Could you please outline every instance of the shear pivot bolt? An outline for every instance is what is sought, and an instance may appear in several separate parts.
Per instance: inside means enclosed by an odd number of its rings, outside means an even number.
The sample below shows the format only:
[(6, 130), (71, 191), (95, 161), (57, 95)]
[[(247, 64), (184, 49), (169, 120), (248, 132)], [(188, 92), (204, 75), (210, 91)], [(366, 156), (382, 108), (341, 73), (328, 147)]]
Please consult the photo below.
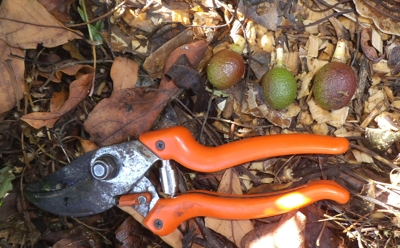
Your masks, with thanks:
[(163, 227), (163, 223), (160, 219), (156, 219), (154, 222), (154, 226), (158, 229), (161, 229)]
[(110, 156), (100, 156), (100, 157), (96, 159), (93, 163), (93, 165), (91, 170), (93, 177), (97, 178), (98, 179), (105, 180), (112, 179), (117, 174), (118, 166), (117, 162), (114, 157)]
[(158, 142), (157, 140), (156, 146), (157, 150), (163, 150), (165, 148), (165, 144), (164, 141), (160, 140)]
[(145, 204), (147, 200), (145, 196), (139, 196), (138, 199), (139, 204)]

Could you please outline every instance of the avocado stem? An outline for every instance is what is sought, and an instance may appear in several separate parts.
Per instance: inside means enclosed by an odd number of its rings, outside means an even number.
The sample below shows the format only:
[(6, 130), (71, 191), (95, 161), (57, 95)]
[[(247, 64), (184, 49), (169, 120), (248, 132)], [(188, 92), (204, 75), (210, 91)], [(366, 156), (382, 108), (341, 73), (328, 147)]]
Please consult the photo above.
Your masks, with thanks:
[(229, 49), (239, 54), (242, 54), (245, 47), (246, 42), (244, 38), (242, 36), (238, 35), (236, 36), (236, 40), (234, 44), (230, 45)]
[(333, 62), (337, 62), (346, 63), (345, 55), (346, 53), (346, 42), (343, 40), (339, 40), (338, 42), (335, 50), (331, 61)]
[(276, 49), (276, 65), (274, 66), (283, 67), (284, 67), (283, 60), (283, 48), (280, 46), (279, 45)]

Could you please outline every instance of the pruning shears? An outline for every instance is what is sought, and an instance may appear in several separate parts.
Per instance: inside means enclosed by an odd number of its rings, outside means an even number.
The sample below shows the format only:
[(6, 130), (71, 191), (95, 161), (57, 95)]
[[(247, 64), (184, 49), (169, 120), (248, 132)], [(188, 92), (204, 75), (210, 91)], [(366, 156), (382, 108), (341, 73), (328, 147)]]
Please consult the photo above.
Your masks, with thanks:
[[(350, 198), (349, 192), (336, 182), (328, 180), (318, 180), (286, 191), (263, 194), (238, 195), (224, 194), (196, 189), (182, 194), (177, 194), (177, 172), (171, 160), (175, 161), (185, 167), (198, 172), (217, 172), (247, 162), (278, 156), (296, 154), (343, 154), (349, 147), (348, 139), (310, 134), (284, 134), (254, 137), (233, 142), (216, 147), (207, 147), (198, 143), (185, 127), (174, 127), (168, 129), (153, 131), (142, 134), (137, 140), (105, 147), (86, 153), (68, 165), (48, 176), (25, 186), (24, 191), (27, 198), (38, 207), (54, 214), (79, 217), (100, 213), (117, 205), (134, 207), (144, 218), (143, 224), (154, 233), (161, 236), (169, 234), (183, 222), (194, 217), (204, 216), (225, 219), (251, 219), (268, 217), (285, 213), (308, 205), (321, 200), (333, 200), (344, 205)], [(148, 177), (148, 171), (155, 164), (159, 164), (161, 189), (168, 198), (161, 198), (155, 186)]]

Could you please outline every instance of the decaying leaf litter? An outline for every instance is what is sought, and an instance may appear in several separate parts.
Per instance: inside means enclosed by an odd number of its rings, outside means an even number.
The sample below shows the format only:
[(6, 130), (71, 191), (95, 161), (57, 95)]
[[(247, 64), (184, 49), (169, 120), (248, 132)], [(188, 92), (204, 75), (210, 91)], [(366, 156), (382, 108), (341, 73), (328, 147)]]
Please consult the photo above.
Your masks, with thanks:
[[(228, 2), (213, 1), (189, 2), (133, 1), (29, 1), (3, 0), (0, 7), (0, 52), (2, 74), (0, 78), (1, 148), (0, 192), (2, 197), (0, 238), (2, 246), (21, 245), (65, 247), (100, 246), (140, 247), (145, 246), (250, 247), (258, 242), (279, 244), (290, 235), (296, 239), (298, 247), (395, 247), (399, 242), (399, 171), (398, 166), (400, 101), (398, 97), (399, 43), (398, 5), (390, 1), (355, 0), (351, 1), (282, 1), (258, 2), (254, 1)], [(281, 133), (301, 132), (347, 137), (351, 142), (351, 149), (342, 156), (289, 156), (248, 163), (220, 173), (204, 174), (181, 170), (180, 190), (201, 189), (232, 193), (258, 193), (285, 189), (317, 179), (333, 179), (350, 190), (353, 199), (346, 205), (323, 202), (283, 216), (245, 221), (226, 221), (198, 218), (190, 221), (167, 237), (157, 237), (145, 229), (126, 213), (115, 208), (104, 213), (85, 218), (66, 218), (48, 214), (32, 206), (21, 194), (21, 187), (60, 168), (85, 152), (98, 147), (130, 140), (151, 129), (161, 129), (177, 125), (187, 126), (202, 144), (214, 146), (244, 138)], [(357, 89), (352, 101), (342, 109), (331, 111), (320, 108), (312, 96), (312, 79), (317, 70), (330, 60), (337, 42), (342, 39), (347, 43), (347, 64), (351, 65), (357, 76)], [(223, 91), (216, 90), (206, 81), (205, 68), (212, 55), (236, 42), (242, 36), (247, 41), (243, 55), (246, 62), (246, 73), (236, 86)], [(261, 77), (276, 63), (276, 45), (282, 45), (285, 53), (284, 64), (297, 80), (297, 99), (287, 109), (276, 111), (264, 102), (259, 83)]]

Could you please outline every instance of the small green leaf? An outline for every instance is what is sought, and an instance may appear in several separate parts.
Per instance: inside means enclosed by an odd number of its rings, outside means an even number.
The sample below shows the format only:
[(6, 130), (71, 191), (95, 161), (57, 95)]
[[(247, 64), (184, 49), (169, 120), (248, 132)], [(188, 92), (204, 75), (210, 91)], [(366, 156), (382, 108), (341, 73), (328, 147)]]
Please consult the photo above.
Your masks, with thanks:
[(103, 20), (100, 20), (96, 22), (95, 26), (98, 32), (99, 30), (99, 32), (105, 29), (105, 25)]
[(80, 15), (82, 20), (85, 22), (87, 22), (86, 18), (85, 17), (84, 11), (79, 7), (78, 6), (78, 11)]
[(94, 41), (101, 42), (102, 45), (103, 38), (102, 40), (102, 36), (98, 33), (94, 34), (93, 37)]
[[(12, 168), (10, 167), (4, 167), (4, 168), (0, 170), (0, 199), (2, 199), (5, 195), (8, 192), (12, 190), (12, 180), (16, 179), (12, 172)], [(0, 201), (0, 205), (1, 207), (1, 202), (3, 201)]]
[(94, 35), (98, 33), (98, 32), (95, 26), (94, 26), (90, 24), (88, 25), (89, 29), (89, 33), (90, 31), (92, 35)]
[(221, 90), (214, 89), (214, 92), (213, 91), (213, 89), (211, 89), (207, 87), (206, 86), (206, 91), (207, 91), (211, 93), (213, 92), (213, 95), (221, 97), (228, 97), (230, 94), (223, 92), (225, 91), (219, 91)]

